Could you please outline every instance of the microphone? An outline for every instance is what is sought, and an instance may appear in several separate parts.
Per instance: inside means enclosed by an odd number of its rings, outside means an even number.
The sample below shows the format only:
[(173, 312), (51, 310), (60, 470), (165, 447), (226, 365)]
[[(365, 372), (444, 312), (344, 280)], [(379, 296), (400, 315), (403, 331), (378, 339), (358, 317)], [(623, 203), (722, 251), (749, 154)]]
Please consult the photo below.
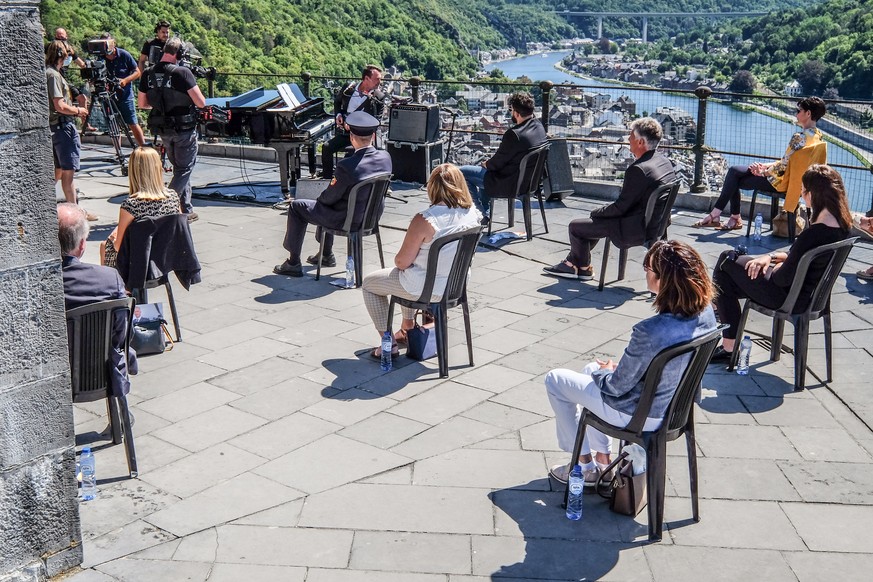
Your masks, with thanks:
[(448, 113), (453, 116), (457, 116), (460, 112), (459, 110), (453, 109), (446, 107), (440, 107), (440, 110), (444, 112)]

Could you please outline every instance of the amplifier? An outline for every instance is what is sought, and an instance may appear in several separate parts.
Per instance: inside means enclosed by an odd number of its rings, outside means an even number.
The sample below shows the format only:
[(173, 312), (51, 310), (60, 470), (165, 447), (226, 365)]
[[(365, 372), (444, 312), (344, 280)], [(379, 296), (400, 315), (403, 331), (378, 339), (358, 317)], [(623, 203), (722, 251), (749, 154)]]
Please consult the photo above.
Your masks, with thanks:
[(388, 141), (386, 146), (392, 161), (392, 168), (394, 179), (407, 182), (426, 183), (433, 168), (442, 163), (443, 153), (443, 142), (439, 141), (425, 144), (417, 144)]
[(412, 103), (392, 106), (390, 114), (388, 137), (390, 141), (425, 144), (435, 142), (439, 139), (439, 106), (435, 104), (417, 104)]

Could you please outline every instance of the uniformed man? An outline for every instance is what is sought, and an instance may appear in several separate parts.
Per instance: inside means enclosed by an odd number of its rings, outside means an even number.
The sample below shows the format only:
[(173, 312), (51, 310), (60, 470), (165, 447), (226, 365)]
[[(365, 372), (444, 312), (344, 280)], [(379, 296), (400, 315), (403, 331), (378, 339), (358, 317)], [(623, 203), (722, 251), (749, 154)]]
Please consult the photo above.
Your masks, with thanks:
[(333, 177), (334, 171), (333, 154), (342, 151), (351, 145), (349, 134), (344, 127), (346, 116), (357, 111), (365, 112), (377, 118), (381, 117), (383, 107), (381, 102), (376, 98), (375, 93), (382, 81), (382, 71), (377, 65), (368, 65), (363, 68), (361, 81), (356, 84), (350, 83), (341, 90), (335, 101), (336, 125), (333, 138), (323, 144), (322, 149), (322, 170), (324, 178), (329, 179)]
[(190, 181), (198, 152), (197, 135), (198, 107), (205, 107), (205, 99), (196, 82), (196, 78), (190, 70), (177, 64), (183, 53), (183, 41), (176, 36), (166, 42), (161, 60), (154, 66), (145, 68), (140, 84), (139, 107), (151, 109), (148, 122), (150, 130), (161, 137), (167, 156), (173, 167), (173, 177), (168, 187), (177, 192), (181, 200), (184, 213), (188, 214), (189, 223), (198, 220), (198, 215), (192, 210)]
[[(289, 258), (283, 263), (274, 267), (274, 273), (294, 277), (304, 276), (300, 256), (308, 224), (334, 229), (343, 229), (347, 215), (348, 197), (353, 187), (360, 182), (380, 174), (390, 174), (392, 170), (391, 158), (387, 152), (373, 147), (373, 138), (380, 121), (365, 112), (359, 111), (350, 114), (345, 120), (345, 127), (355, 151), (338, 163), (336, 176), (316, 200), (294, 200), (289, 207), (284, 247), (289, 253)], [(324, 235), (323, 256), (313, 255), (306, 260), (311, 264), (317, 264), (320, 259), (323, 266), (335, 266), (336, 261), (332, 252), (333, 236), (316, 230), (316, 239)], [(356, 219), (351, 228), (360, 227), (365, 208), (361, 205), (356, 208)]]

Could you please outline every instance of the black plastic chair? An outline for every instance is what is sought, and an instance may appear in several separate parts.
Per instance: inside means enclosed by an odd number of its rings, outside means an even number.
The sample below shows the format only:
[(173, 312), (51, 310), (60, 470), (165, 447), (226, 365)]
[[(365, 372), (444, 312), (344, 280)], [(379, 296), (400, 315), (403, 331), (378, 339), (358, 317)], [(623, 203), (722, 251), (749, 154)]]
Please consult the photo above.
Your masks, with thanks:
[[(429, 309), (434, 315), (439, 373), (441, 378), (448, 377), (448, 334), (447, 309), (461, 305), (463, 313), (470, 365), (474, 366), (471, 328), (466, 289), (467, 278), (474, 254), (482, 232), (482, 227), (478, 226), (470, 229), (438, 238), (429, 249), (426, 277), (421, 295), (415, 300), (392, 296), (389, 306), (387, 326), (388, 332), (392, 331), (393, 316), (395, 304), (419, 310)], [(433, 298), (433, 292), (441, 250), (452, 242), (457, 245), (444, 293), (438, 301)]]
[(124, 441), (130, 477), (135, 479), (138, 475), (133, 434), (131, 427), (129, 409), (126, 396), (113, 394), (110, 378), (112, 365), (111, 354), (113, 347), (113, 327), (118, 318), (122, 316), (125, 322), (123, 354), (127, 357), (129, 346), (129, 332), (135, 303), (133, 297), (99, 302), (72, 309), (66, 312), (73, 403), (90, 402), (106, 398), (112, 440), (115, 445)]
[[(747, 228), (746, 237), (749, 237), (754, 221), (755, 215), (756, 199), (759, 194), (770, 197), (770, 230), (772, 230), (772, 219), (778, 215), (779, 211), (779, 202), (785, 198), (785, 193), (777, 193), (760, 190), (754, 190), (751, 198), (749, 219), (747, 222)], [(796, 212), (787, 212), (788, 223), (787, 223), (789, 243), (793, 243), (796, 237)]]
[[(737, 337), (742, 338), (750, 309), (769, 316), (773, 317), (770, 360), (775, 362), (780, 359), (785, 321), (791, 321), (794, 327), (795, 391), (802, 391), (805, 387), (805, 382), (809, 329), (809, 321), (822, 318), (824, 323), (824, 332), (827, 382), (832, 381), (832, 335), (830, 311), (830, 298), (833, 287), (857, 238), (850, 238), (841, 241), (809, 250), (801, 257), (791, 287), (785, 300), (779, 308), (772, 309), (759, 304), (750, 299), (746, 299), (737, 331)], [(823, 273), (816, 283), (808, 307), (802, 312), (794, 313), (803, 286), (810, 266), (815, 260), (828, 256), (828, 263)], [(733, 370), (737, 363), (740, 349), (734, 349), (729, 368)]]
[[(666, 451), (667, 443), (685, 434), (689, 468), (693, 520), (699, 523), (697, 467), (693, 406), (698, 397), (701, 382), (712, 354), (721, 339), (721, 326), (715, 330), (698, 338), (669, 347), (658, 353), (650, 364), (644, 376), (645, 384), (636, 409), (628, 425), (623, 428), (609, 424), (588, 410), (583, 408), (573, 452), (572, 462), (578, 459), (586, 429), (589, 425), (610, 436), (640, 445), (646, 451), (649, 540), (660, 541), (662, 537), (667, 458)], [(643, 431), (665, 365), (671, 360), (685, 354), (691, 354), (691, 358), (676, 389), (661, 426), (657, 430), (649, 432)], [(567, 485), (564, 500), (566, 505), (569, 489)]]
[[(489, 216), (493, 217), (494, 199), (508, 199), (508, 226), (512, 227), (514, 223), (515, 198), (521, 199), (522, 203), (526, 236), (527, 241), (532, 240), (531, 197), (536, 194), (541, 212), (545, 233), (549, 233), (545, 213), (544, 200), (541, 186), (549, 148), (549, 143), (529, 151), (521, 160), (518, 167), (524, 170), (520, 171), (515, 191), (507, 196), (499, 195), (492, 196), (489, 205)], [(491, 235), (491, 222), (488, 222), (488, 235)]]
[[(381, 267), (385, 267), (383, 252), (378, 222), (381, 216), (384, 206), (384, 199), (390, 185), (391, 174), (380, 174), (357, 183), (352, 189), (349, 194), (346, 220), (342, 229), (333, 229), (321, 227), (321, 239), (318, 257), (323, 256), (325, 234), (347, 237), (347, 255), (353, 257), (355, 269), (355, 286), (360, 287), (362, 283), (363, 237), (374, 234), (376, 238)], [(360, 196), (367, 196), (362, 222), (357, 229), (352, 229)], [(315, 280), (320, 280), (321, 261), (318, 261)]]
[[(666, 238), (670, 215), (679, 189), (679, 182), (659, 186), (648, 198), (644, 219), (644, 231), (647, 237), (642, 246), (649, 248), (654, 241)], [(605, 283), (605, 275), (609, 257), (610, 247), (613, 243), (620, 251), (619, 262), (618, 281), (624, 280), (628, 253), (628, 249), (638, 245), (628, 245), (624, 242), (607, 237), (604, 241), (604, 248), (598, 288), (599, 292), (603, 290)]]
[(175, 271), (176, 277), (187, 290), (191, 284), (200, 282), (200, 266), (196, 254), (186, 214), (175, 214), (153, 218), (142, 218), (134, 221), (127, 230), (119, 252), (117, 268), (128, 289), (139, 304), (148, 303), (148, 290), (163, 286), (166, 290), (177, 342), (181, 341), (181, 329), (169, 274)]

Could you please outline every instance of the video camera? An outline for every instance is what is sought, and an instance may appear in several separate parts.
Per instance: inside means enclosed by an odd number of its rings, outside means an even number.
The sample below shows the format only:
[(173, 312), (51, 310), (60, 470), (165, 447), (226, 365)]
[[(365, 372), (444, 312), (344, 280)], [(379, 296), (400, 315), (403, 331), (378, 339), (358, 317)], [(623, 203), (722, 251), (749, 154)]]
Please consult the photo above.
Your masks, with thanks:
[(178, 65), (190, 69), (196, 78), (208, 78), (214, 75), (215, 68), (210, 67), (208, 68), (201, 65), (203, 57), (191, 43), (183, 43), (178, 55)]
[(81, 77), (93, 84), (97, 93), (110, 93), (119, 87), (117, 79), (109, 75), (105, 59), (106, 55), (110, 52), (109, 39), (95, 39), (88, 41), (87, 52), (96, 58), (86, 60), (86, 66), (80, 70)]

